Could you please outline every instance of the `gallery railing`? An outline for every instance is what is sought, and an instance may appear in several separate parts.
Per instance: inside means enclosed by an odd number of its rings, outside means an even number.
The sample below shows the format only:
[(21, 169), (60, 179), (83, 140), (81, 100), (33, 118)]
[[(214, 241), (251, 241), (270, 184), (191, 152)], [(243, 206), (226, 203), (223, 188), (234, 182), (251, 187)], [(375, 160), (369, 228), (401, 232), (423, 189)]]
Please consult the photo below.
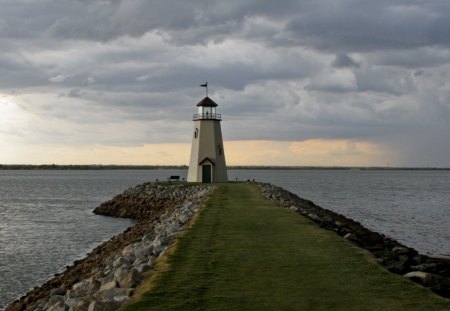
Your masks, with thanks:
[(221, 120), (221, 114), (194, 114), (193, 116), (193, 120)]

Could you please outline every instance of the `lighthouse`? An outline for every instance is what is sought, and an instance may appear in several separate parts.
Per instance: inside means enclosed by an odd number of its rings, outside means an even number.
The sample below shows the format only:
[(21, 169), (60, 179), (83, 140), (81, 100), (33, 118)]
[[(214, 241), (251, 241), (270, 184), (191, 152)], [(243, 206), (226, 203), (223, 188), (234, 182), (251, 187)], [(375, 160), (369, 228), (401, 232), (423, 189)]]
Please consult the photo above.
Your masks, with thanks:
[(190, 160), (187, 179), (188, 182), (201, 182), (205, 183), (218, 182), (224, 182), (228, 181), (224, 150), (221, 129), (221, 115), (216, 113), (217, 104), (207, 96), (197, 104), (198, 109), (198, 113), (193, 115), (194, 126), (192, 136), (192, 142)]

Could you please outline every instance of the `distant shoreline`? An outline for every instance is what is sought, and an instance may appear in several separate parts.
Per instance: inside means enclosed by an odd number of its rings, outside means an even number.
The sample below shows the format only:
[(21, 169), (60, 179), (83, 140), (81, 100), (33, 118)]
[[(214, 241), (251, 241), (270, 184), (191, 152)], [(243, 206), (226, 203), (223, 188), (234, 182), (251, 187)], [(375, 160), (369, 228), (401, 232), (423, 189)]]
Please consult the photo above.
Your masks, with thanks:
[[(141, 170), (188, 169), (188, 165), (95, 165), (97, 164), (89, 165), (67, 165), (45, 164), (38, 165), (18, 164), (0, 164), (0, 170)], [(248, 166), (241, 165), (237, 166), (228, 166), (228, 170), (379, 170), (394, 171), (399, 170), (422, 171), (449, 171), (450, 167), (446, 168), (434, 167), (353, 167), (331, 166)]]

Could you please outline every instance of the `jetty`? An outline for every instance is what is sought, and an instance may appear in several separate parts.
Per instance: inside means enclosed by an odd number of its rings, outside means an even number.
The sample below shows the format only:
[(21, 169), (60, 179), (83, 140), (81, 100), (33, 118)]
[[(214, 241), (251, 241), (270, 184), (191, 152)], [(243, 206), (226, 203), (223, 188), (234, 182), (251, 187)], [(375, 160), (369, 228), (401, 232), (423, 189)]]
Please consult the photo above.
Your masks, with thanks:
[[(101, 205), (95, 212), (105, 215), (133, 218), (137, 221), (135, 226), (96, 249), (83, 260), (76, 262), (63, 273), (9, 306), (7, 310), (190, 310), (450, 310), (450, 300), (437, 294), (445, 295), (450, 287), (446, 287), (448, 267), (445, 262), (426, 257), (394, 241), (375, 233), (367, 234), (359, 224), (316, 206), (310, 201), (301, 199), (282, 189), (269, 184), (238, 182), (203, 184), (177, 183), (147, 183), (130, 189)], [(408, 279), (408, 272), (414, 281), (425, 284), (427, 288)]]

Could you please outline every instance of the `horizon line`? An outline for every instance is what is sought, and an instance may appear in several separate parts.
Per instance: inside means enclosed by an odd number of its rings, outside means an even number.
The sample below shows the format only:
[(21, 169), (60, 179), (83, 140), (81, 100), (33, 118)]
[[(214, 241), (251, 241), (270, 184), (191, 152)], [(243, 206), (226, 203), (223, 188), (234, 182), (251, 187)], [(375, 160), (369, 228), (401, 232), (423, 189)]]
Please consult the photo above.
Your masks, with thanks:
[[(9, 169), (16, 170), (36, 169), (47, 170), (70, 169), (96, 169), (100, 170), (105, 169), (182, 169), (187, 169), (189, 165), (181, 164), (168, 165), (148, 164), (0, 164), (0, 170), (5, 170)], [(314, 169), (318, 170), (322, 169), (361, 170), (450, 170), (450, 167), (420, 166), (332, 166), (320, 165), (316, 166), (304, 165), (227, 165), (227, 168), (232, 170), (235, 169), (282, 169), (299, 170)]]

